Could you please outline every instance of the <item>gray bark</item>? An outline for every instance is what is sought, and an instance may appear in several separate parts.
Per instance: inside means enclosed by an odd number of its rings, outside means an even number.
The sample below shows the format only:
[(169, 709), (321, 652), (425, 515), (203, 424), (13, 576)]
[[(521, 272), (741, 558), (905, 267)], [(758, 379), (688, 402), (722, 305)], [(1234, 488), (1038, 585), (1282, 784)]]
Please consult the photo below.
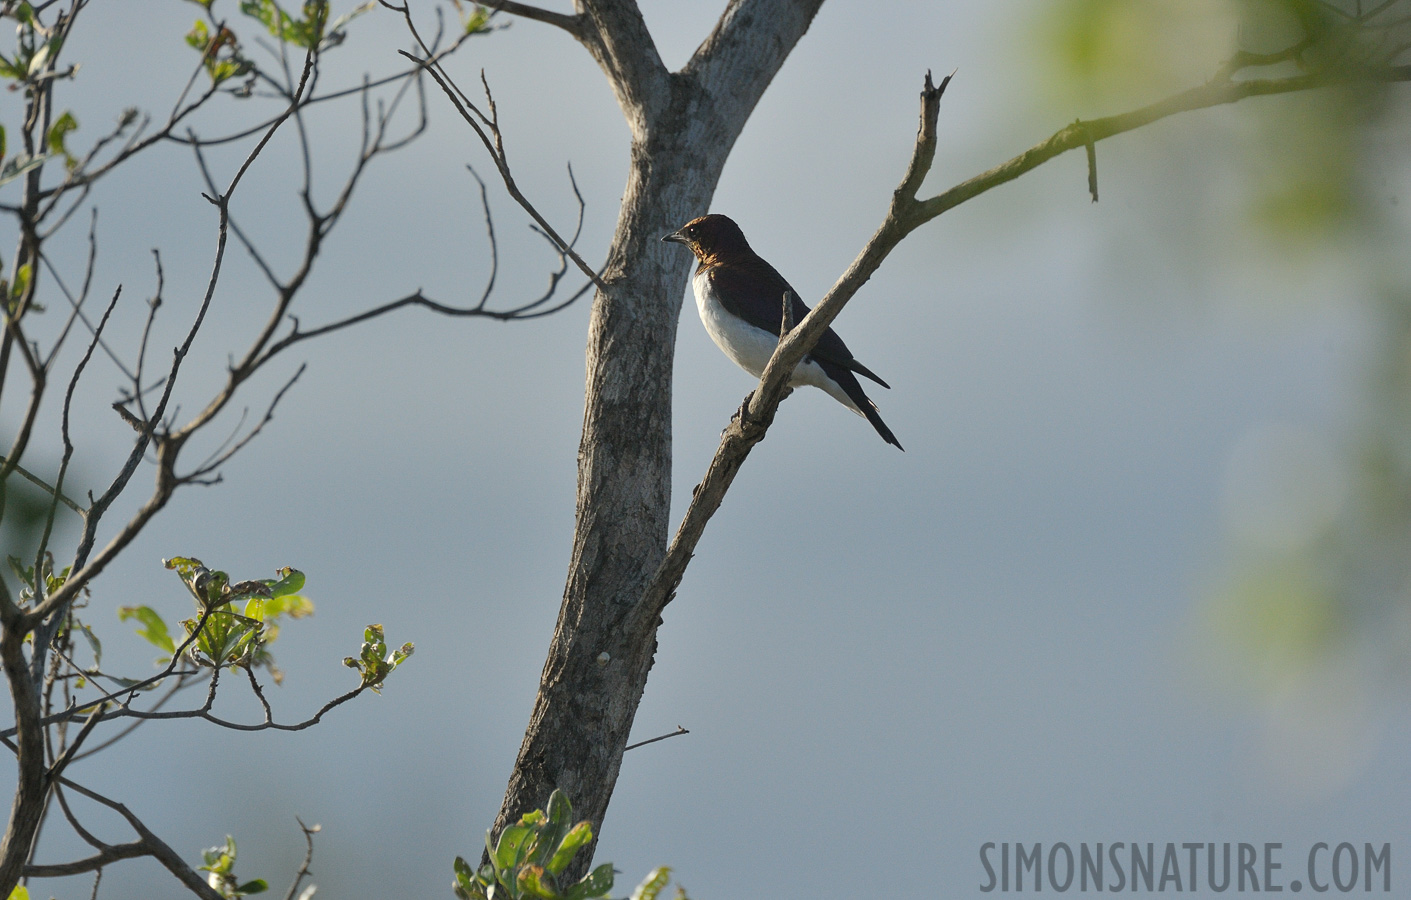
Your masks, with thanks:
[[(730, 3), (715, 28), (680, 73), (668, 73), (632, 0), (578, 0), (577, 15), (558, 23), (581, 41), (606, 73), (633, 134), (629, 177), (600, 292), (595, 297), (588, 334), (585, 414), (579, 457), (576, 526), (564, 597), (533, 712), (495, 827), (495, 833), (527, 811), (544, 806), (554, 787), (563, 790), (597, 833), (610, 800), (634, 718), (653, 661), (658, 615), (640, 615), (646, 588), (665, 555), (669, 533), (671, 457), (671, 379), (677, 324), (691, 259), (677, 247), (659, 242), (661, 236), (706, 211), (727, 157), (760, 97), (812, 20), (823, 0), (738, 0)], [(586, 869), (589, 854), (582, 854), (576, 870)]]

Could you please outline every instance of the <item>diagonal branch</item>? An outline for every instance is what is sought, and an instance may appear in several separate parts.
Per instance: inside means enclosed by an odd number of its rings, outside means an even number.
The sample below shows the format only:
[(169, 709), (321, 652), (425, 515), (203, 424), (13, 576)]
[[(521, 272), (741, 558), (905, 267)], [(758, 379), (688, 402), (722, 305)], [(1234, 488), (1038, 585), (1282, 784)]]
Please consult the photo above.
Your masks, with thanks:
[(585, 18), (580, 14), (564, 14), (555, 12), (512, 0), (489, 0), (482, 5), (490, 9), (527, 19), (553, 25), (562, 29), (580, 40), (583, 40)]
[(137, 843), (143, 847), (146, 854), (153, 856), (189, 890), (204, 900), (223, 900), (222, 895), (217, 892), (168, 845), (164, 842), (124, 805), (60, 776), (58, 783), (96, 802), (113, 810), (123, 817), (138, 835), (140, 839)]
[(606, 76), (634, 137), (640, 140), (647, 134), (649, 124), (655, 122), (671, 102), (670, 74), (663, 63), (654, 41), (635, 0), (579, 0), (576, 4), (585, 20), (581, 33), (576, 35), (598, 64)]
[(783, 398), (791, 374), (843, 308), (893, 250), (912, 231), (951, 208), (1011, 180), (1061, 154), (1146, 125), (1174, 114), (1236, 102), (1245, 98), (1316, 89), (1347, 84), (1411, 81), (1411, 65), (1345, 70), (1272, 79), (1230, 80), (1227, 75), (1134, 111), (1085, 122), (1075, 122), (1016, 157), (926, 200), (915, 197), (934, 160), (939, 102), (951, 76), (934, 87), (929, 71), (924, 82), (919, 130), (910, 163), (885, 218), (854, 261), (817, 306), (780, 341), (757, 386), (723, 434), (720, 445), (690, 503), (670, 547), (633, 613), (635, 628), (652, 622), (672, 599), (699, 540), (753, 446), (763, 439)]
[(999, 185), (1012, 180), (1063, 153), (1152, 123), (1175, 114), (1229, 104), (1249, 98), (1354, 84), (1411, 82), (1411, 64), (1374, 69), (1297, 75), (1284, 78), (1236, 80), (1220, 78), (1130, 112), (1092, 120), (1075, 122), (1017, 156), (938, 195), (917, 203), (907, 214), (908, 232), (952, 208)]

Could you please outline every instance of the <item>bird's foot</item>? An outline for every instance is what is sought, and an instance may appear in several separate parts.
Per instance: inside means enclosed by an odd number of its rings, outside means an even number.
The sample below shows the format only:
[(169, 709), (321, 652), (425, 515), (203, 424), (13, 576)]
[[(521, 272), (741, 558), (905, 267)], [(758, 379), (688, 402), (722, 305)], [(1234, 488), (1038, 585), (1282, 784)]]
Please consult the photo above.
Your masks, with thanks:
[(744, 399), (739, 407), (732, 416), (731, 422), (743, 421), (747, 414), (749, 406), (753, 398), (754, 393), (752, 390)]

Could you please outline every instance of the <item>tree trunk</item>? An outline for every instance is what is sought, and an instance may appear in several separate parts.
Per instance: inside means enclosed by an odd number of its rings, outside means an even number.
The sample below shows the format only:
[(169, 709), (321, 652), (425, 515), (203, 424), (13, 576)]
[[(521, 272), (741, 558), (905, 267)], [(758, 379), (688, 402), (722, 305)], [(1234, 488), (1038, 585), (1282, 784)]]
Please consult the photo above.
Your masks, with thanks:
[[(633, 133), (629, 179), (604, 275), (605, 288), (595, 296), (588, 334), (585, 415), (579, 458), (576, 528), (563, 601), (531, 719), (494, 829), (496, 833), (527, 811), (544, 806), (553, 788), (562, 789), (597, 834), (606, 811), (654, 655), (659, 617), (632, 616), (666, 550), (669, 533), (671, 457), (671, 380), (677, 324), (692, 258), (659, 238), (706, 211), (728, 154), (767, 85), (812, 20), (823, 0), (743, 0), (733, 3), (681, 73), (666, 73), (633, 2), (580, 0), (576, 36), (596, 58), (612, 84)], [(590, 855), (583, 853), (568, 876), (585, 872)]]

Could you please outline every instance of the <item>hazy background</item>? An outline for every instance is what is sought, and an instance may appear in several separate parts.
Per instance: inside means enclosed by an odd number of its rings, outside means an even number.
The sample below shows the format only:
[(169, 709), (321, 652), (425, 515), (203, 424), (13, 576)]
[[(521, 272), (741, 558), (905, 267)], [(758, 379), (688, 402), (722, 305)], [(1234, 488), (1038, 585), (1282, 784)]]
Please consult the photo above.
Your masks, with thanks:
[[(1070, 154), (929, 224), (900, 247), (837, 322), (855, 353), (894, 387), (875, 396), (905, 455), (818, 391), (792, 396), (710, 527), (666, 619), (635, 736), (692, 732), (627, 754), (597, 855), (620, 868), (618, 896), (665, 863), (696, 898), (841, 896), (861, 892), (978, 896), (982, 842), (1283, 842), (1286, 887), (1313, 841), (1393, 842), (1394, 886), (1407, 848), (1408, 633), (1401, 518), (1365, 513), (1367, 497), (1398, 496), (1393, 463), (1367, 475), (1369, 446), (1406, 460), (1405, 426), (1406, 159), (1404, 103), (1339, 120), (1345, 97), (1274, 97), (1176, 118), (1098, 146), (1101, 203), (1090, 203), (1082, 154)], [(341, 664), (371, 621), (418, 652), (385, 686), (301, 734), (235, 734), (195, 722), (150, 725), (69, 775), (121, 799), (187, 858), (235, 834), (241, 878), (264, 877), (281, 893), (304, 850), (294, 816), (322, 824), (313, 871), (322, 897), (448, 897), (453, 856), (477, 857), (523, 735), (562, 590), (571, 535), (588, 301), (550, 318), (511, 325), (406, 312), (296, 348), (245, 389), (253, 416), (302, 360), (310, 366), (262, 437), (226, 467), (223, 485), (184, 490), (96, 586), (88, 618), (104, 637), (109, 667), (141, 675), (154, 653), (113, 610), (146, 602), (176, 623), (191, 602), (162, 557), (193, 554), (239, 578), (267, 577), (284, 564), (305, 570), (317, 616), (285, 627), (274, 650), (288, 678), (271, 696), (281, 721), (299, 720), (356, 680)], [(1081, 20), (1104, 4), (1018, 2), (869, 3), (829, 0), (740, 137), (713, 202), (812, 303), (838, 277), (879, 221), (911, 149), (923, 73), (958, 71), (942, 104), (934, 192), (1020, 152), (1076, 118), (1118, 112), (1207, 78), (1229, 50), (1236, 26), (1222, 3), (1186, 4), (1187, 24)], [(297, 306), (309, 326), (421, 289), (448, 303), (474, 300), (487, 273), (487, 243), (468, 162), (489, 174), (487, 157), (441, 96), (430, 95), (430, 133), (403, 153), (378, 161)], [(564, 165), (571, 162), (587, 204), (583, 255), (603, 259), (626, 175), (627, 127), (586, 51), (552, 27), (522, 21), (466, 46), (447, 66), (468, 91), (485, 69), (520, 185), (562, 229), (575, 213)], [(150, 248), (161, 247), (167, 278), (158, 349), (180, 340), (208, 276), (215, 225), (188, 150), (152, 151), (99, 188), (97, 296), (125, 288), (111, 343), (130, 358), (154, 280)], [(64, 53), (84, 66), (59, 101), (76, 112), (83, 147), (130, 105), (165, 116), (196, 60), (181, 40), (199, 9), (186, 3), (94, 3)], [(676, 353), (674, 448), (679, 509), (751, 382), (710, 343), (688, 301)], [(233, 241), (217, 302), (183, 374), (182, 411), (192, 415), (267, 314), (271, 293)], [(252, 170), (234, 213), (286, 276), (303, 242), (289, 136)], [(86, 375), (74, 491), (107, 483), (132, 434), (107, 408), (121, 376), (100, 358)], [(492, 183), (501, 265), (495, 298), (507, 306), (542, 290), (550, 255)], [(327, 60), (326, 88), (400, 69), (401, 21), (379, 9)], [(642, 2), (666, 65), (679, 68), (714, 23), (722, 3)], [(311, 116), (326, 202), (356, 150), (357, 105), (330, 103)], [(142, 861), (106, 872), (101, 897), (180, 897), (166, 871)], [(221, 98), (195, 126), (205, 135), (227, 131), (270, 110)], [(1137, 58), (1088, 66), (1070, 50), (1079, 31)], [(39, 896), (87, 897), (89, 879), (32, 884)], [(38, 859), (68, 859), (74, 845), (53, 821)], [(254, 720), (252, 705), (233, 683), (217, 709)], [(1332, 178), (1332, 200), (1307, 214), (1293, 185), (1319, 191)], [(19, 99), (0, 97), (0, 120), (17, 125)], [(58, 453), (52, 418), (34, 454)], [(218, 179), (228, 179), (238, 158), (213, 153)], [(75, 223), (69, 259), (82, 259), (82, 221)], [(1140, 41), (1173, 35), (1167, 58)], [(150, 469), (134, 480), (132, 504), (150, 487)]]

